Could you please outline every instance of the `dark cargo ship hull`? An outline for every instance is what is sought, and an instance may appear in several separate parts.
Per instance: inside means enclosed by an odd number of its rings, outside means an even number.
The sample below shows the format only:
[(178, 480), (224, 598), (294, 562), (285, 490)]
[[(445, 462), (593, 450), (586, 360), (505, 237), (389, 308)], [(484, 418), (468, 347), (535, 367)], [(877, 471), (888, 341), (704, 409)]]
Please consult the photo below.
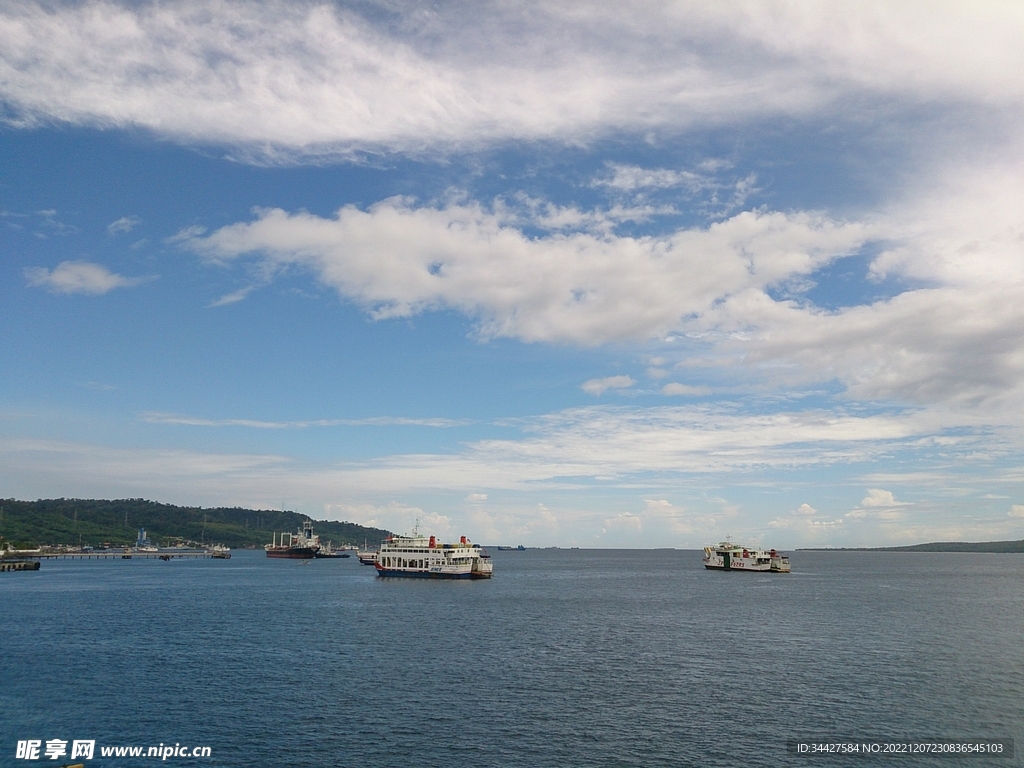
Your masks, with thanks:
[(276, 547), (267, 549), (266, 553), (268, 557), (275, 558), (304, 559), (311, 559), (315, 558), (317, 550), (311, 547)]

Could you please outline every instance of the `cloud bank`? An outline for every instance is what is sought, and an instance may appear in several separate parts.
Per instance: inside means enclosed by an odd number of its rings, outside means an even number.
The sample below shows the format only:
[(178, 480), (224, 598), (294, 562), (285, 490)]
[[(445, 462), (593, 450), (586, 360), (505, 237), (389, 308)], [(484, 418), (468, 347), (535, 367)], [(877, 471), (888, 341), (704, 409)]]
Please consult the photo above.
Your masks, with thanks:
[(650, 339), (680, 327), (684, 317), (706, 313), (721, 298), (750, 289), (758, 291), (796, 274), (808, 274), (836, 257), (856, 251), (869, 235), (865, 226), (834, 221), (822, 215), (745, 212), (706, 228), (686, 229), (667, 237), (637, 237), (573, 232), (530, 238), (503, 216), (476, 205), (450, 205), (443, 208), (419, 207), (395, 197), (363, 210), (347, 205), (331, 218), (274, 209), (259, 211), (256, 221), (227, 226), (205, 236), (185, 232), (178, 241), (210, 259), (229, 261), (249, 254), (264, 260), (274, 270), (301, 266), (344, 297), (363, 305), (374, 318), (404, 317), (428, 310), (453, 308), (477, 319), (481, 337), (512, 337), (527, 341), (566, 342), (590, 345), (614, 341)]
[[(907, 190), (905, 199), (863, 221), (842, 221), (817, 212), (748, 210), (709, 225), (646, 236), (564, 227), (536, 236), (527, 235), (522, 215), (501, 207), (467, 203), (431, 207), (402, 198), (387, 199), (364, 210), (348, 205), (329, 218), (274, 209), (259, 210), (255, 220), (226, 226), (206, 235), (190, 229), (176, 238), (180, 244), (217, 263), (256, 258), (265, 275), (299, 267), (377, 319), (411, 316), (426, 311), (453, 309), (473, 319), (480, 338), (509, 337), (526, 341), (585, 345), (658, 340), (682, 333), (704, 338), (716, 366), (742, 367), (781, 387), (838, 380), (851, 398), (923, 404), (940, 403), (995, 409), (1013, 420), (1013, 405), (1024, 391), (1024, 228), (1016, 213), (1024, 203), (1024, 184), (1004, 172), (995, 188), (988, 168), (961, 170), (955, 192), (950, 181), (927, 193)], [(866, 267), (862, 282), (891, 280), (903, 286), (894, 296), (832, 309), (820, 308), (804, 296), (822, 269), (877, 242), (885, 246)], [(705, 388), (668, 381), (661, 391), (667, 395), (706, 395)]]
[(305, 2), (242, 3), (225, 0), (200, 0), (172, 4), (93, 2), (67, 4), (17, 3), (0, 10), (0, 96), (7, 105), (7, 120), (22, 126), (56, 121), (102, 127), (142, 127), (180, 140), (225, 143), (265, 159), (364, 150), (404, 151), (512, 140), (577, 141), (609, 131), (672, 130), (768, 115), (799, 116), (855, 99), (907, 104), (966, 104), (997, 109), (1019, 104), (1022, 94), (1024, 13), (1011, 3), (977, 7), (951, 2), (826, 4), (789, 0), (757, 4), (676, 2), (590, 6), (587, 12), (539, 2), (442, 3), (423, 13), (418, 6), (367, 5), (363, 15), (351, 7)]
[[(960, 524), (960, 538), (984, 530), (999, 538), (1018, 536), (1023, 507), (1014, 504), (1007, 514), (1003, 495), (987, 521), (973, 517), (968, 529), (956, 520), (967, 508), (977, 513), (978, 498), (957, 502), (945, 492), (956, 479), (946, 469), (951, 462), (962, 469), (961, 481), (974, 488), (1019, 489), (1022, 468), (1000, 458), (1020, 454), (1021, 437), (939, 425), (928, 412), (842, 416), (822, 410), (751, 412), (745, 408), (703, 405), (650, 408), (595, 406), (567, 410), (520, 422), (517, 438), (475, 440), (450, 453), (393, 454), (353, 461), (310, 460), (271, 453), (253, 454), (94, 445), (12, 437), (0, 438), (0, 477), (13, 494), (31, 499), (57, 478), (70, 495), (117, 497), (155, 494), (178, 503), (231, 504), (273, 508), (285, 499), (307, 511), (404, 526), (401, 509), (421, 517), (441, 511), (454, 524), (505, 536), (539, 531), (547, 542), (618, 530), (641, 530), (649, 547), (693, 535), (692, 546), (725, 534), (783, 529), (802, 542), (842, 527), (845, 542), (906, 542), (947, 532), (948, 524)], [(783, 489), (804, 477), (847, 467), (837, 487), (803, 486), (795, 493), (814, 502), (784, 504)], [(886, 466), (888, 490), (868, 486), (850, 472), (873, 466)], [(824, 505), (813, 497), (830, 497), (847, 485), (848, 512), (837, 519), (834, 500)], [(746, 484), (757, 508), (741, 515), (733, 500)], [(175, 420), (173, 424), (205, 428), (237, 425)], [(920, 472), (931, 460), (942, 474), (930, 480)], [(256, 423), (255, 427), (286, 428), (293, 425)], [(774, 507), (779, 517), (772, 521), (767, 512)]]

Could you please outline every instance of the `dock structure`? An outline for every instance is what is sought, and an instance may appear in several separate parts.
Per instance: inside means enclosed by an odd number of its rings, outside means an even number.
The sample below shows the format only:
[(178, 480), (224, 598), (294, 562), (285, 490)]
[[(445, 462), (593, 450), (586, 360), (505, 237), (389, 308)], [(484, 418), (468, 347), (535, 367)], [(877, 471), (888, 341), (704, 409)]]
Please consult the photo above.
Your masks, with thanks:
[(0, 572), (17, 571), (22, 571), (39, 570), (41, 563), (37, 560), (6, 560), (0, 559)]
[(45, 559), (77, 559), (92, 560), (131, 559), (135, 558), (168, 560), (176, 558), (189, 558), (193, 559), (214, 558), (215, 552), (203, 550), (175, 552), (156, 552), (128, 550), (104, 550), (102, 551), (80, 552), (45, 552), (19, 553), (18, 557), (22, 559), (37, 561)]

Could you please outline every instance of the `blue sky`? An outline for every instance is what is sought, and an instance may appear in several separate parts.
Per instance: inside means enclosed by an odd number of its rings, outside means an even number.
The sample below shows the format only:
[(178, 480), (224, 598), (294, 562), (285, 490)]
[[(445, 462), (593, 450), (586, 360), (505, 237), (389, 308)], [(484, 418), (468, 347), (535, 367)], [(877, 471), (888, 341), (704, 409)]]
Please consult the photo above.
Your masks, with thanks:
[(232, 3), (120, 4), (0, 4), (0, 496), (145, 497), (178, 504), (282, 508), (405, 531), (412, 526), (489, 542), (608, 547), (699, 546), (727, 535), (776, 547), (1024, 538), (1024, 204), (1022, 134), (1024, 13), (1013, 7), (933, 3), (589, 4), (567, 10), (529, 2), (397, 4)]

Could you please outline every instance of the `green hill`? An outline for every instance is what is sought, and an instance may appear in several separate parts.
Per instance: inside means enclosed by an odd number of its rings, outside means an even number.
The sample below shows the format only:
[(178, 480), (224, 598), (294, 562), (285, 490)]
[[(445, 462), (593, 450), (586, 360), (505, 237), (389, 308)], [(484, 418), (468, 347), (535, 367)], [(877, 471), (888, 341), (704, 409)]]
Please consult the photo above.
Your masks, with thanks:
[[(139, 499), (108, 500), (62, 499), (34, 501), (0, 499), (0, 537), (17, 548), (79, 544), (97, 546), (107, 542), (114, 545), (124, 545), (136, 542), (139, 527), (144, 527), (153, 543), (162, 544), (181, 539), (209, 544), (218, 543), (237, 548), (270, 544), (274, 532), (296, 532), (309, 517), (292, 511), (254, 510), (238, 508), (216, 508), (182, 507)], [(374, 547), (391, 532), (348, 522), (314, 521), (314, 531), (324, 540), (331, 540), (334, 545), (367, 543)]]
[(959, 552), (988, 553), (1024, 553), (1024, 539), (1015, 541), (975, 542), (936, 542), (914, 545), (884, 548), (884, 551), (911, 552)]
[(935, 542), (913, 545), (888, 547), (826, 548), (803, 548), (799, 551), (864, 551), (887, 552), (956, 552), (979, 553), (1024, 553), (1024, 540), (1014, 540), (1010, 541), (978, 542)]

